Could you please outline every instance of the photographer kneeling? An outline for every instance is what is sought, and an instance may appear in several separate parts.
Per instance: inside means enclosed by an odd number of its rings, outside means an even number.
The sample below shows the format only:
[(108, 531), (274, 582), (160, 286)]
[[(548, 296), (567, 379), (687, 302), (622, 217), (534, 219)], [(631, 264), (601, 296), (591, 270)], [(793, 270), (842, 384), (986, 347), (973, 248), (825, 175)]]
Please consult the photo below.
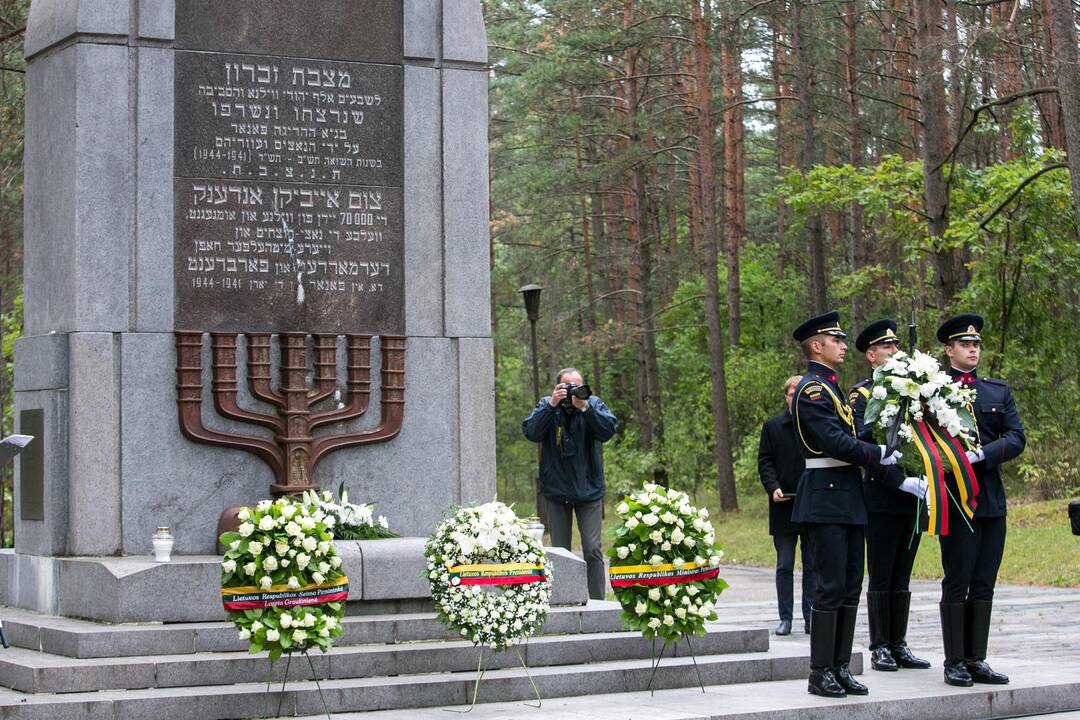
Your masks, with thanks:
[(584, 558), (586, 563), (590, 599), (604, 599), (606, 586), (601, 540), (602, 504), (605, 491), (601, 445), (615, 434), (618, 424), (617, 419), (600, 399), (593, 395), (577, 369), (567, 368), (560, 371), (551, 395), (541, 399), (522, 425), (524, 436), (531, 441), (541, 443), (540, 464), (540, 483), (553, 545), (570, 550), (573, 515), (576, 511)]

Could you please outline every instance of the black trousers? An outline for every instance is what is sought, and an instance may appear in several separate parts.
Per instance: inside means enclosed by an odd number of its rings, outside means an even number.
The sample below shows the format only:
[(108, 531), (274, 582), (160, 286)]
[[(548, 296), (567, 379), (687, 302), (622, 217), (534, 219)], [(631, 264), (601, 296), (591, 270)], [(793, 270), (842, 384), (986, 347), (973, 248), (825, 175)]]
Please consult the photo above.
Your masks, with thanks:
[(949, 535), (939, 537), (943, 572), (941, 601), (947, 603), (958, 603), (970, 600), (992, 601), (998, 570), (1002, 560), (1006, 537), (1006, 517), (969, 519), (973, 532), (969, 530), (959, 510), (950, 501), (949, 506)]
[(773, 541), (777, 556), (775, 581), (777, 594), (779, 618), (790, 622), (793, 618), (794, 588), (793, 575), (796, 546), (801, 539), (801, 555), (803, 568), (802, 583), (801, 608), (804, 621), (809, 622), (815, 587), (812, 550), (810, 548), (809, 536), (805, 533), (773, 534)]
[(808, 523), (803, 525), (808, 529), (811, 539), (816, 584), (813, 608), (820, 611), (835, 611), (842, 605), (858, 605), (862, 587), (864, 560), (865, 527), (860, 525), (824, 524)]
[(909, 582), (921, 535), (915, 528), (916, 516), (878, 513), (868, 513), (866, 536), (868, 577), (868, 590), (872, 592), (905, 592), (909, 590)]
[(601, 529), (603, 513), (603, 499), (574, 505), (561, 502), (545, 497), (549, 530), (553, 546), (571, 550), (573, 517), (576, 513), (581, 541), (583, 557), (586, 563), (588, 591), (590, 599), (604, 599), (607, 585), (603, 553), (601, 547)]

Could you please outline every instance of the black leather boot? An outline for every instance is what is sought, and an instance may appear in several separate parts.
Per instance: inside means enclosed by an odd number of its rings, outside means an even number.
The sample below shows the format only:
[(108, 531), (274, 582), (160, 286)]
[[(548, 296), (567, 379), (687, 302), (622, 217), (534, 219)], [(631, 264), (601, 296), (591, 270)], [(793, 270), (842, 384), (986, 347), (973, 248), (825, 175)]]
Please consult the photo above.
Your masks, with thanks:
[(868, 695), (869, 691), (867, 687), (856, 680), (850, 672), (849, 667), (858, 609), (858, 605), (842, 605), (839, 609), (837, 615), (837, 635), (834, 658), (833, 672), (837, 681), (849, 695)]
[(892, 656), (898, 666), (902, 668), (917, 669), (927, 669), (931, 667), (931, 663), (912, 654), (906, 643), (906, 635), (910, 606), (911, 592), (890, 592), (891, 610), (891, 618), (889, 646)]
[(1010, 683), (1008, 676), (995, 671), (985, 662), (992, 607), (992, 601), (968, 601), (965, 605), (965, 664), (969, 674), (974, 682), (1002, 685)]
[(837, 622), (837, 611), (819, 611), (815, 609), (812, 613), (812, 619), (810, 631), (811, 669), (808, 685), (808, 692), (819, 696), (839, 698), (846, 696), (846, 692), (834, 676), (831, 666), (834, 660)]
[(940, 602), (939, 606), (945, 657), (944, 666), (944, 679), (946, 684), (964, 687), (972, 687), (973, 681), (964, 662), (964, 604)]
[(899, 669), (897, 664), (888, 646), (890, 634), (890, 594), (886, 592), (873, 591), (867, 593), (867, 608), (870, 640), (871, 666), (873, 670), (894, 672)]

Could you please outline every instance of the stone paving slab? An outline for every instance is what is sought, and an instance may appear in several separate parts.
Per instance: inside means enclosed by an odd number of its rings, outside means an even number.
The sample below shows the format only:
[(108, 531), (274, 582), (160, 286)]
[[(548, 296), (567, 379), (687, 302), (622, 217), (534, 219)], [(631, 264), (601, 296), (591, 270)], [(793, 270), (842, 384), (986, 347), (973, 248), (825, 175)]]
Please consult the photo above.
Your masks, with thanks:
[[(1026, 716), (1061, 709), (1080, 710), (1080, 674), (1075, 666), (1004, 658), (996, 666), (1014, 679), (1009, 686), (978, 685), (972, 688), (953, 688), (942, 683), (940, 670), (873, 673), (861, 679), (871, 688), (868, 696), (832, 700), (807, 694), (805, 679), (706, 687), (704, 694), (697, 688), (596, 695), (582, 697), (545, 699), (539, 711), (525, 706), (522, 702), (477, 704), (468, 716), (473, 720), (583, 720), (776, 720), (842, 720), (862, 718), (881, 720), (974, 720)], [(445, 720), (447, 707), (361, 713), (334, 713), (333, 720)], [(1077, 720), (1080, 711), (1046, 715), (1047, 720)], [(317, 720), (318, 716), (309, 715), (299, 720)], [(931, 659), (940, 667), (940, 656)]]

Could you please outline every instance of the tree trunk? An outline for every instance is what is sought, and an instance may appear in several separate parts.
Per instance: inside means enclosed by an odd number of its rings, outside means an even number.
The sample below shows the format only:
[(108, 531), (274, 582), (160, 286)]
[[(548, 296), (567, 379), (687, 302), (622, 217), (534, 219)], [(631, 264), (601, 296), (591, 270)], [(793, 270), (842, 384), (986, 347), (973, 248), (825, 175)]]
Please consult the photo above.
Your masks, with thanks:
[(948, 203), (947, 188), (942, 167), (947, 147), (947, 114), (942, 62), (941, 7), (939, 0), (916, 0), (917, 81), (922, 112), (923, 136), (922, 151), (925, 207), (938, 275), (938, 307), (944, 309), (955, 295), (957, 288), (957, 274), (954, 252), (944, 247), (944, 234), (948, 227), (947, 207)]
[(1049, 10), (1051, 36), (1054, 48), (1054, 69), (1057, 79), (1065, 128), (1067, 155), (1077, 228), (1080, 234), (1080, 64), (1072, 5), (1070, 0), (1045, 0)]
[[(850, 0), (846, 3), (844, 21), (846, 40), (846, 46), (844, 55), (845, 67), (845, 80), (848, 103), (848, 162), (855, 168), (863, 167), (864, 155), (860, 109), (856, 89), (858, 81), (857, 60), (858, 56), (857, 31), (862, 16), (859, 2)], [(853, 201), (849, 208), (849, 253), (852, 272), (858, 272), (865, 263), (862, 239), (863, 231), (863, 208), (858, 202)], [(860, 294), (856, 293), (852, 298), (852, 327), (856, 328), (861, 326), (865, 319), (865, 310)]]
[[(800, 169), (807, 174), (815, 163), (816, 149), (813, 102), (813, 88), (815, 81), (809, 55), (809, 46), (807, 34), (807, 22), (804, 18), (804, 0), (793, 0), (791, 18), (795, 60), (796, 90), (798, 98), (803, 140), (800, 156)], [(827, 311), (827, 275), (825, 263), (825, 247), (823, 226), (820, 211), (809, 212), (806, 220), (807, 240), (810, 264), (810, 279), (811, 303), (815, 314)]]
[(741, 50), (739, 46), (737, 28), (731, 28), (722, 47), (723, 98), (725, 107), (730, 107), (724, 114), (724, 161), (725, 227), (727, 242), (727, 269), (728, 341), (731, 346), (738, 346), (741, 334), (740, 281), (740, 253), (745, 237), (746, 229), (744, 179), (745, 175), (745, 137), (743, 105), (735, 105), (742, 100)]
[(715, 212), (716, 199), (714, 161), (714, 142), (715, 126), (711, 109), (711, 95), (710, 72), (712, 61), (711, 50), (706, 41), (706, 20), (701, 0), (693, 0), (692, 11), (695, 70), (697, 129), (699, 148), (698, 156), (703, 236), (703, 258), (702, 267), (705, 283), (705, 304), (712, 393), (711, 401), (714, 427), (718, 487), (721, 511), (738, 510), (732, 459), (724, 359), (724, 350), (719, 303), (717, 228)]

